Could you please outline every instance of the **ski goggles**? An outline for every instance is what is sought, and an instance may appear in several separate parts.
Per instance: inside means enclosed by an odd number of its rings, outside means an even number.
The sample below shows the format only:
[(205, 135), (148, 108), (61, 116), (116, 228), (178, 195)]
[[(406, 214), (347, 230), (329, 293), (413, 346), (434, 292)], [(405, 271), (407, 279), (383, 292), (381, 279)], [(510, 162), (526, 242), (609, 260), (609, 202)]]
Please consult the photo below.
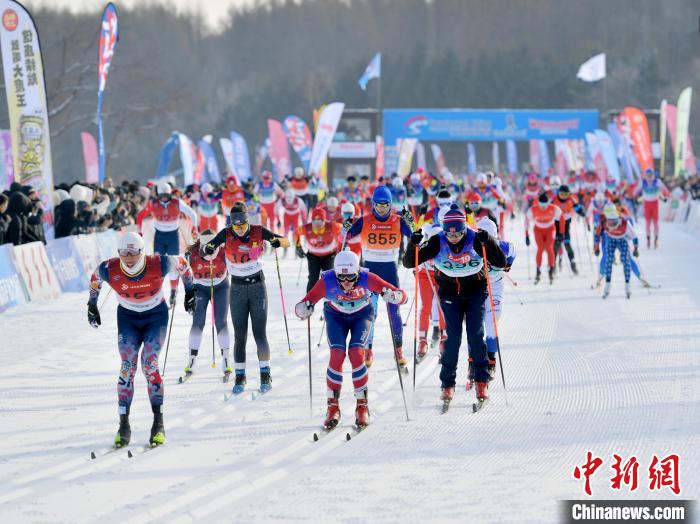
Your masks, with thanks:
[(378, 212), (382, 214), (383, 214), (387, 213), (390, 209), (391, 207), (391, 203), (386, 202), (388, 203), (380, 202), (382, 203), (375, 203), (374, 205), (374, 209)]
[(339, 282), (355, 282), (358, 278), (358, 274), (336, 274), (336, 277)]
[(481, 202), (479, 201), (470, 201), (472, 202), (468, 202), (469, 207), (473, 209), (479, 209), (481, 206)]
[(324, 226), (324, 221), (322, 220), (312, 220), (312, 228), (317, 230), (320, 229)]
[(141, 249), (137, 248), (124, 248), (122, 249), (118, 249), (118, 255), (121, 257), (133, 256), (140, 255), (141, 253)]
[(233, 227), (240, 226), (240, 227), (248, 225), (248, 213), (241, 211), (239, 212), (234, 212), (230, 214), (231, 223)]
[(445, 232), (445, 236), (448, 240), (449, 239), (457, 240), (463, 237), (465, 233), (463, 229), (462, 231), (455, 231)]
[(558, 194), (560, 196), (566, 198), (570, 196), (570, 192), (568, 191), (559, 191)]

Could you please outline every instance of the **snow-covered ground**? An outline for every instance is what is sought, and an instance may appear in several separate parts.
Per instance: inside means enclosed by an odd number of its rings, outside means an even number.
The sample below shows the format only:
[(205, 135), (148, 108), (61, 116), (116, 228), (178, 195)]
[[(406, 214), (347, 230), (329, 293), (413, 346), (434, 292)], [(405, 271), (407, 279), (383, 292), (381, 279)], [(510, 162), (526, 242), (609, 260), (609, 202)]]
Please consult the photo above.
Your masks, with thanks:
[[(653, 494), (648, 491), (647, 469), (651, 456), (681, 455), (681, 498), (697, 499), (700, 494), (700, 285), (695, 264), (700, 258), (700, 243), (676, 225), (663, 224), (660, 250), (641, 249), (640, 262), (657, 289), (646, 291), (635, 280), (631, 300), (625, 300), (620, 265), (616, 266), (611, 297), (604, 301), (590, 286), (593, 279), (585, 245), (580, 246), (582, 276), (572, 279), (565, 270), (552, 285), (528, 281), (524, 244), (518, 243), (520, 256), (511, 272), (524, 306), (507, 285), (506, 311), (500, 327), (509, 406), (499, 379), (491, 385), (492, 402), (479, 414), (471, 414), (471, 399), (461, 386), (448, 415), (438, 414), (439, 383), (436, 350), (418, 368), (416, 392), (412, 394), (412, 377), (406, 381), (410, 422), (406, 422), (384, 311), (380, 316), (370, 379), (372, 427), (348, 443), (343, 428), (314, 444), (311, 436), (324, 417), (327, 346), (316, 349), (322, 323), (315, 317), (312, 326), (313, 415), (309, 414), (306, 323), (288, 318), (294, 355), (288, 356), (273, 258), (265, 261), (271, 312), (267, 330), (273, 347), (273, 391), (253, 401), (250, 394), (224, 401), (229, 386), (220, 382), (221, 367), (209, 368), (210, 338), (207, 326), (195, 378), (183, 385), (175, 384), (185, 362), (190, 318), (178, 303), (166, 371), (166, 446), (141, 454), (151, 423), (144, 379), (139, 370), (132, 414), (132, 459), (125, 450), (99, 457), (110, 446), (117, 427), (116, 384), (119, 362), (116, 346), (116, 300), (111, 296), (103, 309), (101, 329), (95, 331), (86, 324), (86, 295), (67, 294), (55, 301), (15, 308), (0, 316), (2, 371), (0, 390), (0, 522), (268, 522), (272, 521), (413, 522), (557, 522), (559, 500), (584, 498), (582, 482), (573, 478), (573, 468), (584, 463), (588, 449), (606, 461), (593, 478), (594, 498), (674, 498), (668, 489)], [(631, 495), (610, 490), (612, 453), (640, 459), (640, 489)], [(304, 283), (296, 285), (298, 263), (290, 258), (281, 262), (287, 310), (303, 295)], [(352, 423), (354, 403), (348, 373), (342, 403), (344, 429)], [(257, 387), (257, 362), (251, 334), (248, 345), (249, 389)], [(412, 353), (412, 319), (406, 329), (407, 353)], [(458, 382), (465, 382), (466, 355), (461, 355)], [(409, 276), (405, 287), (412, 294), (413, 282)]]

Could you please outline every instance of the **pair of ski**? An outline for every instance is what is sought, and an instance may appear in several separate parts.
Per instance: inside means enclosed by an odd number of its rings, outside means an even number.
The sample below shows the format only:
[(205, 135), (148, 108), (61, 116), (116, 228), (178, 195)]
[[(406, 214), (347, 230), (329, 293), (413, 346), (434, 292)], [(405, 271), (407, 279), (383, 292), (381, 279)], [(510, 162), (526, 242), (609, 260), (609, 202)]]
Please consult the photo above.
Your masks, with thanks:
[(133, 458), (137, 454), (142, 454), (157, 448), (162, 445), (156, 444), (149, 444), (151, 443), (138, 447), (133, 451), (126, 446), (113, 446), (105, 451), (91, 451), (90, 456), (90, 460), (95, 460), (99, 457), (103, 457), (121, 451), (126, 450), (127, 458)]
[[(263, 396), (269, 392), (272, 389), (270, 388), (263, 390), (259, 389), (255, 390), (252, 390), (251, 400), (255, 400)], [(225, 402), (232, 398), (241, 396), (246, 391), (245, 388), (238, 391), (233, 391), (229, 394), (225, 394)]]
[[(472, 413), (478, 413), (487, 403), (489, 399), (478, 399), (476, 402), (472, 403)], [(443, 400), (441, 406), (440, 410), (441, 414), (445, 414), (448, 412), (451, 400)]]
[[(178, 377), (178, 384), (182, 384), (186, 382), (191, 379), (194, 374), (195, 373), (187, 373), (183, 376)], [(222, 382), (225, 383), (229, 382), (230, 377), (231, 373), (224, 374), (222, 378)]]
[[(313, 433), (313, 441), (318, 442), (322, 438), (333, 432), (338, 426), (329, 427), (322, 426), (321, 430)], [(359, 426), (355, 423), (350, 430), (351, 431), (346, 432), (346, 441), (350, 441), (353, 437), (365, 430), (369, 426)]]

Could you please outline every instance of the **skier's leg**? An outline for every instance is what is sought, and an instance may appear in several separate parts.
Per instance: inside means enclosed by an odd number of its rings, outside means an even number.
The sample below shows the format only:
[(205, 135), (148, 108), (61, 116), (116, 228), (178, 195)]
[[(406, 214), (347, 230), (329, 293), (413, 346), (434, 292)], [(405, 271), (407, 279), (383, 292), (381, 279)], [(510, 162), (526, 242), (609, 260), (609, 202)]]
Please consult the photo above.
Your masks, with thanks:
[(159, 372), (159, 355), (166, 337), (168, 322), (168, 310), (163, 306), (159, 306), (150, 313), (149, 321), (143, 326), (143, 348), (141, 354), (141, 361), (142, 371), (147, 380), (147, 384), (149, 399), (154, 413), (159, 412), (163, 401), (164, 391), (163, 382)]
[(330, 350), (329, 363), (326, 376), (326, 382), (329, 398), (338, 397), (343, 382), (342, 370), (346, 349), (346, 341), (349, 330), (349, 327), (343, 315), (335, 311), (330, 306), (324, 305), (324, 316), (326, 320), (326, 329), (327, 339)]
[(462, 321), (464, 317), (464, 306), (461, 299), (450, 297), (449, 299), (441, 298), (441, 307), (445, 316), (447, 337), (441, 363), (440, 379), (442, 388), (454, 387), (456, 383), (456, 372), (460, 346), (462, 338)]
[(610, 282), (611, 280), (612, 271), (616, 244), (616, 240), (611, 238), (607, 238), (605, 248), (605, 278), (606, 282)]
[[(653, 219), (653, 212), (652, 208), (654, 203), (650, 201), (644, 201), (644, 208), (645, 230), (647, 239), (649, 239), (651, 235), (651, 230)], [(657, 211), (658, 209), (658, 203), (657, 205)]]
[(555, 266), (555, 256), (553, 244), (554, 244), (554, 227), (550, 227), (552, 228), (543, 229), (542, 237), (544, 249), (546, 251), (547, 255), (548, 264), (550, 268)]
[(465, 325), (468, 343), (472, 360), (473, 371), (476, 382), (488, 382), (489, 378), (488, 367), (487, 348), (484, 339), (484, 320), (485, 304), (488, 299), (488, 291), (485, 289), (470, 294), (464, 301)]
[(202, 335), (206, 319), (206, 315), (210, 296), (209, 290), (203, 286), (195, 284), (195, 308), (193, 316), (192, 324), (189, 335), (189, 358), (186, 367), (186, 371), (193, 369), (201, 343)]
[(270, 363), (270, 349), (266, 334), (268, 301), (266, 292), (265, 281), (261, 281), (248, 285), (248, 291), (250, 299), (250, 306), (249, 308), (253, 334), (257, 347), (257, 352), (260, 368), (269, 367)]
[(228, 309), (229, 283), (225, 280), (217, 285), (214, 290), (214, 307), (215, 325), (217, 333), (217, 339), (220, 349), (223, 361), (224, 369), (229, 368), (229, 353), (230, 341), (227, 318)]
[(134, 320), (134, 314), (119, 306), (117, 312), (118, 342), (118, 348), (121, 360), (121, 367), (117, 387), (119, 415), (128, 415), (134, 392), (134, 378), (137, 367), (138, 357), (138, 350), (142, 342), (140, 330)]
[[(497, 351), (496, 336), (496, 330), (494, 326), (490, 300), (486, 300), (485, 305), (484, 322), (487, 350), (489, 354), (495, 354)], [(502, 311), (503, 289), (503, 277), (500, 277), (500, 280), (491, 280), (491, 289), (493, 297), (493, 302), (496, 321), (499, 319)]]
[(566, 221), (565, 225), (564, 242), (564, 246), (566, 250), (570, 263), (573, 265), (575, 261), (574, 258), (574, 253), (573, 249), (571, 245), (571, 235), (570, 231), (571, 221), (570, 219)]
[(307, 293), (311, 290), (316, 283), (318, 281), (321, 269), (321, 262), (323, 259), (323, 257), (319, 257), (310, 253), (307, 253), (308, 271), (308, 280), (306, 288)]
[(425, 338), (427, 335), (432, 306), (432, 290), (430, 286), (428, 274), (427, 274), (426, 270), (421, 269), (418, 273), (418, 296), (416, 300), (420, 299), (419, 318), (419, 324), (418, 329), (420, 337)]
[(650, 204), (652, 204), (650, 212), (651, 223), (655, 239), (657, 239), (659, 234), (659, 204), (658, 199)]
[(543, 254), (545, 248), (542, 235), (542, 229), (534, 226), (534, 235), (536, 246), (536, 267), (538, 268), (541, 266)]
[(620, 251), (620, 260), (623, 267), (625, 281), (627, 284), (630, 280), (631, 274), (630, 276), (631, 271), (629, 247), (627, 240), (623, 238), (618, 240), (618, 248)]
[(240, 284), (231, 282), (229, 302), (231, 317), (234, 333), (234, 355), (235, 369), (244, 373), (246, 366), (246, 348), (248, 329), (249, 306), (248, 285), (244, 284)]

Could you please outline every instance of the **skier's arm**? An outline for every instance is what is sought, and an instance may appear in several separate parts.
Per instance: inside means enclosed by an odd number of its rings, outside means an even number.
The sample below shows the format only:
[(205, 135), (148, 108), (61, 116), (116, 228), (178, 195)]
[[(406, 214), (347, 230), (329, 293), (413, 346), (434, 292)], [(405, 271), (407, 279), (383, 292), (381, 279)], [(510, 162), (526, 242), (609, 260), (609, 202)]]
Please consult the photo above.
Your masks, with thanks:
[(282, 247), (286, 248), (289, 247), (289, 242), (287, 238), (281, 235), (277, 235), (266, 228), (262, 226), (262, 239), (269, 242), (271, 246), (275, 248)]
[(184, 214), (190, 219), (192, 227), (196, 228), (198, 223), (197, 219), (197, 215), (192, 208), (183, 201), (182, 200), (178, 200), (179, 207), (179, 211)]
[(207, 255), (213, 254), (217, 247), (224, 243), (226, 238), (226, 227), (220, 231), (216, 235), (210, 242), (205, 245), (200, 247), (203, 253)]
[(144, 207), (137, 215), (136, 220), (138, 231), (141, 232), (142, 227), (142, 223), (144, 219), (151, 215), (153, 208), (150, 200)]
[(559, 220), (559, 234), (564, 235), (566, 227), (565, 216), (561, 210), (562, 209), (557, 207), (557, 213), (555, 213), (555, 220)]
[(163, 261), (162, 266), (162, 275), (165, 276), (173, 270), (176, 271), (181, 278), (186, 291), (189, 291), (193, 289), (193, 275), (190, 267), (186, 260), (183, 256), (166, 256), (161, 259)]
[(361, 233), (363, 225), (363, 217), (359, 217), (353, 222), (351, 226), (348, 230), (346, 235), (348, 239), (358, 235)]
[(108, 272), (108, 261), (104, 261), (100, 263), (91, 276), (90, 281), (89, 299), (88, 304), (96, 305), (103, 282), (108, 281), (109, 277)]
[(407, 207), (405, 216), (402, 216), (400, 223), (401, 235), (404, 237), (410, 237), (413, 232), (413, 227), (409, 224), (405, 217), (410, 215), (412, 220), (412, 216), (409, 211)]
[(402, 290), (387, 282), (377, 275), (370, 272), (368, 275), (368, 289), (374, 293), (381, 295), (387, 290), (389, 290), (400, 294), (400, 301), (396, 302), (398, 305), (405, 304), (407, 300), (407, 294)]
[(418, 255), (418, 261), (415, 260), (415, 251), (416, 245), (412, 237), (405, 251), (402, 263), (407, 268), (413, 268), (428, 260), (435, 258), (438, 254), (440, 250), (440, 239), (439, 235), (433, 235), (425, 245), (419, 248)]
[(324, 297), (326, 293), (325, 282), (323, 279), (319, 279), (309, 292), (300, 300), (300, 303), (308, 302), (314, 305)]

